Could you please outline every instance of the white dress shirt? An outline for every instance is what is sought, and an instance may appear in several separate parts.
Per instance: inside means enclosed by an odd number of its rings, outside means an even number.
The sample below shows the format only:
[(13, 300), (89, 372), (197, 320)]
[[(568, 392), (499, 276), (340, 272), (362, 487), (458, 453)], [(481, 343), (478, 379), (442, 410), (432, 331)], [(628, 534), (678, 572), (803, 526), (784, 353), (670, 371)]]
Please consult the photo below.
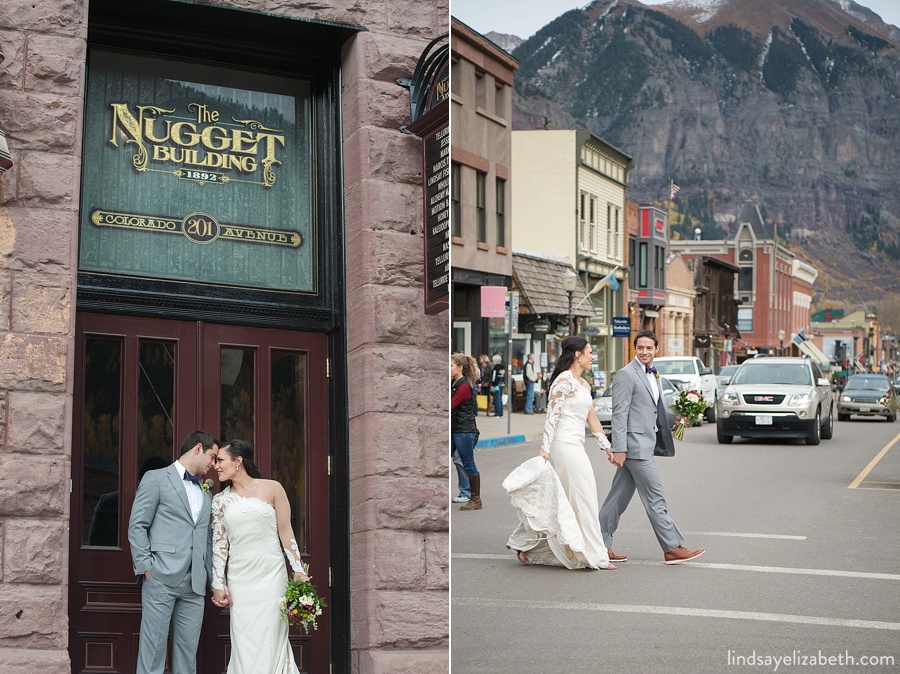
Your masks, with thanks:
[(196, 524), (203, 504), (203, 490), (200, 485), (184, 479), (186, 471), (185, 467), (177, 460), (175, 465), (181, 477), (191, 510), (192, 518)]
[(646, 367), (642, 362), (635, 358), (635, 359), (638, 364), (645, 372), (645, 376), (647, 377), (653, 397), (655, 403), (658, 403), (659, 397), (659, 386), (656, 377), (653, 373), (647, 372)]

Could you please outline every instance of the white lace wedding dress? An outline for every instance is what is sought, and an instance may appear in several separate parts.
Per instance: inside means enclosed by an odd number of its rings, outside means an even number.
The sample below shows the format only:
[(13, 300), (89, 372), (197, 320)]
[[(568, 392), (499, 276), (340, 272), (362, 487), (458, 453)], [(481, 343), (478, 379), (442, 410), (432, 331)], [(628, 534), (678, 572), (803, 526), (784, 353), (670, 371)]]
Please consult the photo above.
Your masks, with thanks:
[(506, 545), (511, 549), (525, 551), (531, 563), (564, 566), (571, 569), (609, 567), (609, 560), (598, 519), (599, 507), (597, 488), (591, 462), (585, 450), (585, 423), (593, 402), (587, 387), (577, 381), (570, 371), (563, 371), (550, 388), (547, 414), (541, 449), (549, 452), (551, 465), (558, 477), (559, 490), (550, 471), (542, 470), (543, 458), (531, 459), (514, 471), (504, 483), (516, 509), (520, 522)]
[[(267, 502), (253, 497), (245, 498), (226, 489), (212, 499), (213, 551), (213, 588), (228, 587), (232, 603), (230, 609), (231, 654), (226, 674), (299, 674), (288, 640), (288, 625), (281, 621), (279, 601), (284, 595), (288, 580), (283, 551), (278, 535), (275, 508)], [(291, 560), (296, 556), (286, 551)]]

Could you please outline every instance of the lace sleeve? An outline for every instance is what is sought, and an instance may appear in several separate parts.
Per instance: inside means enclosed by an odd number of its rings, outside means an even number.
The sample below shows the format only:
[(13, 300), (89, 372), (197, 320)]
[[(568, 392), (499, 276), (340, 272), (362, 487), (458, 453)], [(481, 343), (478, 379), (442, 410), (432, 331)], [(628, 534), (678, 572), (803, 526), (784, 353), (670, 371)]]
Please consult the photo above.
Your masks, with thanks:
[(214, 498), (212, 504), (212, 531), (213, 535), (212, 548), (213, 552), (212, 561), (212, 577), (211, 588), (216, 589), (224, 589), (226, 582), (225, 569), (228, 555), (229, 543), (223, 519), (224, 510), (223, 503), (224, 499), (222, 494), (217, 494)]
[(290, 523), (290, 505), (283, 487), (280, 483), (275, 482), (274, 507), (276, 514), (276, 525), (284, 553), (288, 560), (293, 571), (308, 577), (307, 566), (301, 561), (301, 554)]
[(541, 450), (549, 453), (565, 400), (575, 395), (577, 391), (576, 387), (578, 384), (572, 380), (572, 375), (568, 372), (564, 372), (559, 375), (550, 388), (546, 418)]

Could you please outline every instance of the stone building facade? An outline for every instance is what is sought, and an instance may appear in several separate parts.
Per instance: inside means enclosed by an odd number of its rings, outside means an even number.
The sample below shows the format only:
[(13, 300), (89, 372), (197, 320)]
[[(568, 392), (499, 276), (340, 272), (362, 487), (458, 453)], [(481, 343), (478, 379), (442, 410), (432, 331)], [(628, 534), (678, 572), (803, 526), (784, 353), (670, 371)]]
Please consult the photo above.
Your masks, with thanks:
[[(135, 3), (8, 0), (0, 4), (0, 40), (7, 58), (0, 66), (0, 119), (6, 128), (14, 167), (3, 175), (0, 206), (0, 520), (0, 670), (6, 674), (65, 673), (109, 652), (109, 671), (132, 672), (135, 663), (114, 650), (134, 641), (130, 627), (115, 644), (99, 647), (70, 620), (83, 596), (89, 609), (116, 604), (110, 593), (93, 605), (91, 591), (80, 589), (89, 555), (116, 555), (117, 573), (131, 575), (126, 545), (97, 548), (80, 542), (85, 456), (80, 378), (86, 366), (81, 345), (91, 338), (83, 320), (112, 336), (120, 320), (247, 330), (289, 350), (308, 337), (328, 357), (309, 365), (310, 427), (321, 423), (322, 433), (308, 437), (307, 501), (304, 516), (327, 531), (310, 556), (314, 581), (331, 599), (316, 641), (295, 640), (300, 662), (328, 662), (334, 672), (436, 672), (449, 670), (449, 611), (446, 431), (448, 312), (427, 316), (423, 310), (423, 164), (421, 140), (400, 130), (410, 119), (409, 93), (396, 82), (411, 75), (427, 43), (450, 28), (448, 1), (389, 0), (385, 2), (272, 3), (261, 0), (223, 0), (195, 4), (157, 0)], [(140, 31), (139, 13), (150, 8), (165, 16), (189, 12), (201, 34), (208, 26), (232, 28), (210, 32), (233, 52), (233, 69), (259, 68), (260, 57), (245, 45), (243, 26), (270, 26), (289, 49), (307, 49), (328, 77), (308, 80), (328, 91), (317, 99), (315, 134), (333, 124), (332, 141), (324, 136), (316, 160), (320, 251), (317, 288), (286, 308), (264, 310), (251, 292), (245, 313), (234, 298), (246, 289), (189, 299), (191, 283), (178, 285), (165, 302), (148, 299), (143, 278), (132, 287), (92, 288), (98, 277), (79, 269), (84, 177), (89, 139), (84, 118), (92, 48), (115, 41), (116, 25), (129, 34)], [(120, 538), (134, 489), (136, 460), (122, 440)], [(117, 606), (122, 622), (138, 616), (141, 604), (131, 601)], [(171, 453), (191, 428), (176, 421)], [(219, 655), (201, 664), (201, 672), (223, 671)], [(164, 30), (140, 39), (161, 49)], [(192, 390), (204, 395), (205, 370)], [(293, 302), (294, 294), (277, 295), (276, 301)], [(167, 47), (186, 57), (174, 41)], [(258, 406), (259, 419), (272, 411)]]

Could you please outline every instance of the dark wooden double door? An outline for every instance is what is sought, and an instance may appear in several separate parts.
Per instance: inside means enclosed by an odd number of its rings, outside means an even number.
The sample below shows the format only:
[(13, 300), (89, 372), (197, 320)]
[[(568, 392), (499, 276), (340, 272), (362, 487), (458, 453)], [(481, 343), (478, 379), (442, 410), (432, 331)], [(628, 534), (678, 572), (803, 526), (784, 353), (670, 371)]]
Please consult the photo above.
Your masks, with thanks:
[[(158, 320), (82, 313), (77, 315), (73, 433), (70, 553), (70, 653), (74, 672), (135, 672), (141, 611), (141, 595), (133, 571), (126, 530), (138, 481), (146, 470), (166, 466), (176, 459), (182, 439), (191, 431), (202, 427), (224, 442), (238, 438), (253, 441), (262, 475), (281, 481), (291, 501), (293, 529), (319, 593), (329, 600), (327, 382), (325, 335), (184, 321)], [(207, 603), (198, 655), (198, 673), (212, 674), (226, 671), (230, 648), (228, 613)], [(327, 672), (330, 660), (328, 611), (310, 635), (291, 632), (291, 641), (300, 671)]]

